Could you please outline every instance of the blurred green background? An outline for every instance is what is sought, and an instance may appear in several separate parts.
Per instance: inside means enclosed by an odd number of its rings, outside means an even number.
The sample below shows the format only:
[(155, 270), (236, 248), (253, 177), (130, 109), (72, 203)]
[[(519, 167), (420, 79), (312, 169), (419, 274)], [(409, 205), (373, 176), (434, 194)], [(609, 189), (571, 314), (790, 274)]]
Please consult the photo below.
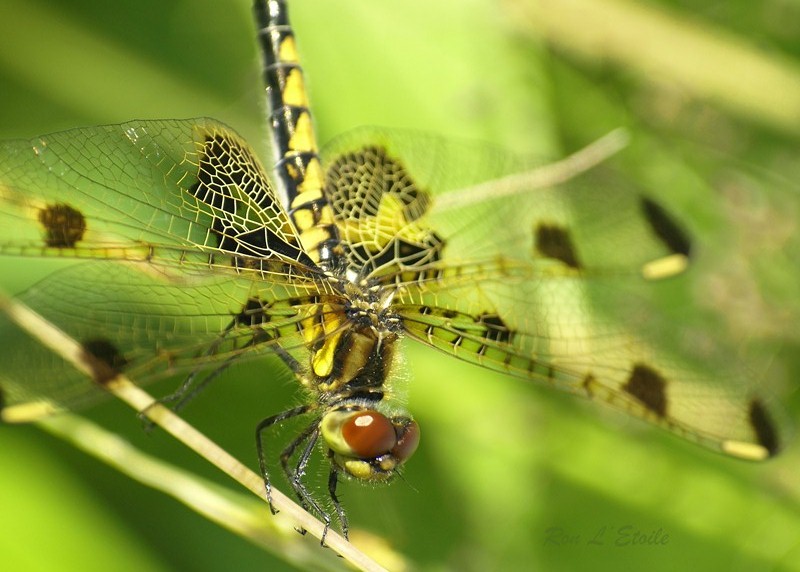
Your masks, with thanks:
[[(672, 287), (657, 288), (676, 327), (702, 331), (720, 343), (785, 403), (792, 418), (798, 410), (798, 233), (800, 157), (800, 3), (781, 0), (695, 4), (681, 1), (410, 0), (395, 2), (294, 0), (290, 5), (322, 142), (361, 124), (411, 128), (498, 144), (525, 156), (558, 158), (623, 125), (631, 131), (633, 143), (614, 163), (620, 172), (668, 205), (695, 235), (699, 252), (696, 267)], [(623, 569), (800, 570), (800, 448), (791, 442), (782, 456), (765, 464), (749, 464), (724, 458), (581, 401), (456, 362), (423, 348), (409, 347), (410, 404), (422, 427), (423, 444), (401, 479), (390, 487), (372, 488), (346, 484), (341, 489), (353, 526), (384, 536), (420, 570), (618, 570)], [(137, 119), (208, 116), (228, 122), (265, 155), (267, 144), (249, 1), (189, 0), (183, 1), (3, 0), (0, 22), (0, 137), (29, 137), (71, 127)], [(154, 492), (31, 426), (0, 427), (0, 550), (8, 570), (288, 570), (294, 567), (204, 520), (170, 498)], [(295, 403), (293, 382), (284, 371), (255, 364), (236, 368), (192, 404), (185, 416), (251, 467), (256, 467), (252, 430), (259, 419)], [(228, 481), (159, 432), (145, 434), (134, 414), (118, 403), (107, 403), (87, 414), (147, 450), (224, 484)], [(663, 539), (668, 543), (616, 546), (620, 529)], [(24, 270), (3, 262), (4, 284)]]

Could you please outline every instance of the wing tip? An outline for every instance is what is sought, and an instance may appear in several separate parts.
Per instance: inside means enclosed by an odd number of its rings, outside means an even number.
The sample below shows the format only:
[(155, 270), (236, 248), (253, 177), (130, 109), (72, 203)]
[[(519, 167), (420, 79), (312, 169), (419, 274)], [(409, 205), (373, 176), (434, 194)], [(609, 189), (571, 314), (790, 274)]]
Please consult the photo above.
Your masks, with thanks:
[(675, 253), (664, 257), (653, 260), (643, 265), (641, 270), (643, 277), (647, 280), (658, 280), (671, 277), (682, 273), (687, 269), (689, 262), (688, 256), (679, 253)]
[(721, 448), (724, 453), (741, 459), (753, 461), (763, 461), (770, 457), (775, 455), (778, 451), (771, 451), (767, 448), (759, 444), (748, 442), (732, 440), (728, 440), (721, 443)]
[(721, 443), (722, 450), (726, 453), (744, 460), (761, 461), (774, 456), (778, 454), (781, 448), (781, 443), (778, 430), (769, 411), (761, 399), (755, 398), (750, 402), (748, 409), (748, 420), (754, 439), (750, 441), (726, 440)]
[(4, 407), (0, 412), (0, 421), (7, 423), (22, 423), (31, 422), (44, 417), (63, 411), (63, 409), (51, 401), (45, 400), (40, 401), (33, 401)]

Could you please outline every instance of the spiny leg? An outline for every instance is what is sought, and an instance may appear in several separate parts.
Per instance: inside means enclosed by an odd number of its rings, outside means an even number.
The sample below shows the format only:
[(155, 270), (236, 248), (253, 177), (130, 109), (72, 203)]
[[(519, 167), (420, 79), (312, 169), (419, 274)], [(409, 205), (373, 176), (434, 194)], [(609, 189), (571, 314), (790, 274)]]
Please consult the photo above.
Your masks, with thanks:
[(223, 363), (205, 376), (197, 383), (195, 381), (200, 371), (194, 371), (189, 374), (177, 391), (160, 399), (159, 402), (163, 404), (174, 403), (172, 409), (176, 414), (180, 411), (228, 368), (240, 356), (236, 355), (226, 359)]
[(332, 467), (329, 474), (328, 485), (329, 494), (333, 503), (335, 509), (341, 525), (342, 534), (345, 539), (349, 539), (348, 535), (349, 529), (348, 522), (345, 511), (336, 493), (338, 482), (338, 472), (336, 468)]
[[(308, 511), (309, 508), (321, 517), (325, 525), (321, 538), (321, 545), (325, 547), (325, 539), (331, 524), (331, 517), (313, 497), (302, 480), (306, 473), (306, 469), (310, 458), (313, 453), (320, 434), (319, 424), (315, 423), (308, 427), (284, 449), (281, 455), (281, 463), (288, 479), (303, 507)], [(299, 445), (303, 442), (307, 442), (299, 456), (297, 463), (293, 469), (289, 467), (289, 462)]]
[[(292, 483), (295, 473), (294, 469), (289, 466), (289, 462), (294, 455), (299, 445), (307, 441), (317, 428), (316, 424), (310, 424), (284, 448), (280, 455), (280, 460), (284, 474), (289, 482)], [(303, 496), (297, 495), (302, 507), (306, 510), (311, 509)]]
[[(184, 380), (179, 388), (171, 394), (159, 399), (159, 403), (164, 404), (175, 403), (172, 408), (175, 413), (179, 412), (232, 364), (241, 354), (236, 354), (228, 358), (199, 382), (195, 381), (201, 370), (199, 368), (191, 372)], [(244, 320), (248, 315), (248, 306), (245, 306), (241, 313), (232, 320), (209, 347), (197, 356), (206, 357), (214, 355), (222, 344), (239, 325), (252, 330), (252, 336), (240, 349), (242, 353), (261, 344), (273, 342), (278, 339), (279, 333), (271, 334), (261, 328), (259, 323), (253, 323), (247, 324)], [(298, 361), (285, 350), (275, 343), (271, 350), (298, 376), (302, 369)]]
[(237, 356), (232, 356), (202, 379), (199, 383), (195, 383), (195, 380), (200, 373), (199, 369), (192, 371), (184, 380), (179, 388), (173, 392), (156, 400), (154, 404), (139, 412), (138, 416), (144, 426), (145, 431), (151, 431), (154, 427), (154, 423), (147, 416), (147, 412), (153, 405), (157, 404), (170, 407), (174, 413), (179, 413), (185, 406), (205, 389), (205, 388), (228, 368)]
[(310, 405), (296, 407), (266, 418), (259, 422), (256, 428), (256, 441), (258, 458), (261, 475), (264, 481), (266, 497), (272, 514), (277, 514), (278, 511), (274, 508), (272, 501), (272, 488), (266, 461), (264, 442), (262, 433), (273, 426), (279, 424), (288, 419), (299, 416), (309, 412), (314, 407)]
[(307, 510), (315, 509), (315, 507), (307, 502), (308, 494), (301, 494), (297, 489), (294, 481), (298, 481), (304, 475), (301, 473), (297, 476), (299, 471), (304, 470), (305, 466), (292, 468), (288, 464), (294, 455), (298, 447), (303, 443), (311, 439), (311, 444), (309, 448), (308, 443), (299, 457), (298, 465), (302, 461), (302, 457), (306, 452), (306, 450), (313, 450), (313, 447), (317, 440), (318, 436), (313, 434), (319, 430), (316, 423), (308, 426), (294, 439), (290, 442), (282, 452), (280, 456), (281, 465), (285, 475), (292, 486), (303, 508)]
[[(175, 391), (157, 400), (158, 404), (167, 406), (173, 403), (172, 410), (177, 413), (217, 377), (228, 368), (236, 356), (232, 356), (211, 372), (198, 384), (194, 381), (203, 369), (197, 368), (190, 372)], [(197, 358), (208, 357), (214, 355), (219, 347), (226, 339), (228, 335), (236, 326), (237, 320), (233, 319), (211, 344), (204, 350), (196, 355)], [(144, 420), (146, 429), (152, 429), (153, 424), (145, 418), (146, 409), (138, 415)], [(249, 343), (243, 347), (248, 347)]]
[[(237, 354), (228, 358), (219, 366), (197, 383), (193, 382), (200, 371), (192, 372), (177, 391), (159, 400), (160, 403), (176, 402), (172, 410), (178, 414), (183, 408), (238, 359), (241, 356)], [(282, 348), (275, 346), (271, 350), (290, 368), (293, 373), (298, 374), (302, 369), (298, 361)], [(242, 347), (243, 351), (275, 338), (265, 335), (261, 337), (255, 337)]]

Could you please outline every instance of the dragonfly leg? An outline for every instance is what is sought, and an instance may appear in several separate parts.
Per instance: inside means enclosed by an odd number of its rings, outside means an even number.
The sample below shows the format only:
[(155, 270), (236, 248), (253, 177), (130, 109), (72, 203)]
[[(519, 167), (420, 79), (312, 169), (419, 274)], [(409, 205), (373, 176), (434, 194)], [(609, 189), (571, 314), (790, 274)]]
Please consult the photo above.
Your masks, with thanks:
[[(329, 514), (314, 498), (303, 481), (309, 460), (313, 452), (319, 437), (320, 432), (318, 424), (314, 423), (305, 429), (298, 437), (293, 440), (281, 454), (281, 462), (285, 473), (301, 504), (308, 511), (312, 511), (322, 519), (325, 525), (321, 538), (321, 545), (325, 547), (325, 539), (331, 524), (331, 518)], [(302, 443), (306, 443), (298, 457), (296, 465), (292, 468), (289, 463), (297, 449)]]
[[(306, 405), (293, 408), (272, 416), (266, 418), (259, 422), (256, 428), (256, 441), (258, 458), (260, 471), (265, 485), (265, 497), (269, 505), (272, 514), (277, 514), (278, 511), (274, 508), (272, 500), (272, 488), (266, 461), (265, 448), (263, 434), (266, 430), (288, 419), (302, 415), (311, 410), (311, 406)], [(285, 465), (283, 470), (286, 471)]]
[(339, 520), (340, 521), (342, 534), (348, 540), (348, 522), (346, 513), (336, 493), (338, 482), (338, 472), (335, 467), (332, 466), (329, 474), (328, 485), (329, 494), (331, 498)]

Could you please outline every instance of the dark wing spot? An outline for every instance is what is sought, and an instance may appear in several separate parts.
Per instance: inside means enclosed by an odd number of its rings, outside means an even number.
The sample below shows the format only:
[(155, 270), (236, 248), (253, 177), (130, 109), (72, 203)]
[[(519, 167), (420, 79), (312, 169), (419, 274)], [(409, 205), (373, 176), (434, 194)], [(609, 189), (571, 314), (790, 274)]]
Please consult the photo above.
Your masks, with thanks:
[(534, 230), (534, 249), (544, 257), (559, 260), (571, 268), (579, 269), (581, 265), (578, 258), (568, 230), (562, 226), (551, 224), (539, 223)]
[(646, 196), (641, 196), (641, 207), (644, 215), (653, 230), (655, 234), (661, 241), (672, 253), (681, 254), (688, 257), (691, 250), (691, 243), (688, 237), (675, 220), (667, 213), (665, 209)]
[(431, 208), (432, 200), (429, 193), (413, 187), (408, 189), (401, 195), (401, 199), (404, 204), (403, 214), (406, 220), (410, 222), (421, 218)]
[(39, 210), (39, 222), (43, 225), (45, 232), (45, 242), (48, 247), (65, 248), (74, 248), (77, 242), (83, 239), (86, 228), (86, 220), (81, 212), (64, 203), (56, 203)]
[(436, 233), (431, 232), (420, 238), (421, 242), (411, 242), (397, 237), (379, 249), (370, 249), (368, 243), (357, 243), (345, 245), (348, 255), (354, 266), (361, 266), (366, 270), (373, 271), (394, 264), (402, 264), (404, 268), (409, 268), (428, 265), (441, 259), (444, 242)]
[[(192, 195), (215, 210), (211, 228), (219, 249), (238, 255), (259, 258), (268, 258), (275, 253), (313, 267), (313, 262), (296, 241), (288, 242), (267, 226), (249, 220), (248, 210), (253, 206), (242, 204), (233, 195), (233, 189), (243, 192), (260, 208), (269, 212), (279, 212), (279, 207), (267, 181), (257, 167), (257, 163), (250, 151), (233, 140), (218, 134), (206, 140), (199, 163), (198, 180), (189, 190)], [(233, 264), (239, 267), (252, 267), (250, 261), (234, 257)]]
[(381, 249), (378, 254), (363, 244), (355, 244), (353, 245), (345, 245), (348, 252), (358, 260), (363, 261), (365, 266), (372, 270), (388, 264), (394, 259), (394, 254), (390, 249), (386, 248)]
[(478, 321), (486, 326), (486, 329), (483, 335), (484, 338), (497, 342), (508, 343), (511, 338), (512, 332), (500, 317), (499, 315), (485, 313), (480, 316)]
[(106, 339), (95, 339), (84, 342), (82, 345), (83, 350), (82, 359), (92, 372), (92, 376), (95, 381), (100, 384), (105, 384), (114, 379), (128, 363), (126, 359), (110, 341)]
[(656, 371), (648, 366), (641, 364), (636, 364), (633, 369), (627, 383), (621, 388), (635, 398), (651, 411), (661, 417), (666, 416), (667, 403), (667, 399), (665, 391), (666, 387), (666, 380)]
[(585, 376), (581, 385), (586, 392), (587, 396), (591, 399), (594, 395), (594, 387), (597, 382), (596, 378), (590, 373), (585, 375)]
[[(231, 237), (231, 231), (225, 230), (220, 243), (220, 248), (240, 254), (255, 257), (263, 257), (270, 252), (276, 252), (288, 258), (299, 261), (309, 266), (314, 266), (313, 261), (299, 248), (284, 241), (275, 232), (266, 227), (246, 232), (241, 231)], [(237, 265), (249, 266), (245, 263), (240, 263), (237, 258)]]
[(246, 345), (248, 346), (260, 344), (272, 340), (278, 331), (274, 329), (267, 331), (263, 326), (269, 322), (272, 316), (267, 312), (272, 304), (266, 303), (255, 297), (249, 299), (243, 308), (234, 318), (234, 325), (247, 328), (251, 328), (252, 338)]
[(400, 259), (402, 259), (406, 264), (411, 265), (420, 260), (427, 252), (427, 248), (418, 245), (401, 239), (397, 241), (397, 251)]
[(780, 447), (779, 441), (775, 427), (766, 409), (760, 400), (755, 399), (751, 402), (749, 412), (749, 418), (759, 444), (763, 446), (768, 451), (771, 456), (775, 455), (778, 451)]
[(348, 219), (377, 215), (383, 194), (392, 194), (402, 202), (404, 219), (410, 223), (422, 217), (430, 209), (432, 201), (428, 192), (419, 189), (403, 164), (398, 160), (388, 155), (384, 148), (376, 146), (367, 146), (355, 151), (343, 154), (336, 158), (326, 170), (326, 196), (331, 197), (332, 206), (337, 217)]
[(235, 320), (236, 324), (246, 326), (256, 326), (269, 321), (270, 317), (265, 314), (265, 309), (269, 306), (257, 298), (250, 298), (240, 312), (236, 315)]
[(368, 146), (356, 151), (343, 154), (335, 159), (326, 170), (325, 194), (330, 197), (333, 210), (338, 217), (349, 219), (377, 215), (382, 195), (388, 191), (389, 177), (394, 165), (393, 161), (388, 159), (384, 149), (376, 146)]
[(421, 237), (413, 242), (398, 238), (392, 241), (392, 246), (395, 250), (394, 259), (398, 260), (406, 267), (410, 267), (422, 264), (429, 264), (440, 260), (444, 245), (444, 241), (434, 232), (427, 232)]
[[(428, 192), (420, 190), (402, 162), (390, 156), (384, 148), (372, 145), (339, 155), (326, 167), (325, 194), (329, 199), (336, 219), (349, 225), (348, 244), (344, 245), (349, 265), (367, 274), (380, 270), (380, 274), (388, 277), (399, 264), (406, 268), (426, 265), (441, 259), (444, 240), (422, 223), (421, 219), (431, 208), (432, 200)], [(402, 215), (393, 220), (391, 229), (386, 229), (384, 219), (380, 233), (367, 224), (372, 217), (379, 217), (382, 211), (399, 203)], [(398, 237), (387, 241), (383, 232), (389, 232)]]
[(343, 154), (335, 159), (326, 170), (325, 195), (331, 197), (331, 205), (337, 217), (345, 219), (355, 219), (365, 216), (377, 216), (381, 197), (386, 191), (386, 178), (383, 167), (387, 157), (384, 149), (374, 146), (368, 146), (353, 152)]

